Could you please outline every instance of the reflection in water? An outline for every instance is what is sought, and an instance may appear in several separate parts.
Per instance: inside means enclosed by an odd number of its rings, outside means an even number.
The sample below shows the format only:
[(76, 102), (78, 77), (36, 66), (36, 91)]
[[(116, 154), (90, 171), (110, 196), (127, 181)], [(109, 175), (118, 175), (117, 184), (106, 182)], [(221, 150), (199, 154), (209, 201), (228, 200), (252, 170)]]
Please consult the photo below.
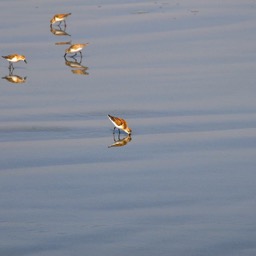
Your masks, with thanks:
[(124, 146), (132, 140), (131, 135), (127, 135), (126, 137), (121, 139), (120, 136), (120, 134), (118, 134), (118, 139), (115, 138), (115, 134), (113, 134), (113, 139), (115, 143), (111, 144), (113, 145), (108, 146), (108, 148), (115, 147), (120, 147)]
[(73, 69), (71, 70), (73, 74), (85, 75), (89, 75), (88, 71), (87, 73), (88, 67), (81, 64), (82, 62), (82, 56), (79, 60), (74, 57), (70, 57), (68, 60), (66, 57), (64, 57), (65, 61), (65, 65), (76, 69)]
[(25, 77), (27, 76), (23, 77), (16, 75), (13, 74), (11, 70), (9, 74), (10, 75), (7, 75), (1, 78), (7, 80), (8, 82), (15, 83), (24, 83), (26, 82), (26, 78), (28, 77)]
[(65, 31), (66, 29), (66, 27), (62, 28), (63, 27), (58, 26), (58, 28), (51, 26), (50, 25), (50, 29), (51, 33), (55, 35), (56, 36), (72, 36)]
[[(71, 37), (71, 35), (66, 32), (66, 26), (63, 28), (58, 25), (57, 27), (50, 26), (50, 29), (51, 33), (55, 35), (56, 36), (67, 36)], [(68, 41), (58, 42), (55, 43), (55, 45), (69, 45), (71, 44), (71, 40)]]
[(88, 67), (87, 67), (83, 69), (79, 69), (71, 70), (73, 74), (82, 75), (89, 75), (88, 71), (87, 73)]
[(62, 42), (56, 42), (55, 45), (70, 45), (71, 43), (71, 39), (70, 41)]
[(76, 58), (71, 58), (75, 61), (69, 60), (65, 58), (65, 63), (66, 65), (71, 67), (72, 68), (88, 68), (86, 67), (82, 65), (81, 64), (82, 60), (81, 58), (79, 62)]

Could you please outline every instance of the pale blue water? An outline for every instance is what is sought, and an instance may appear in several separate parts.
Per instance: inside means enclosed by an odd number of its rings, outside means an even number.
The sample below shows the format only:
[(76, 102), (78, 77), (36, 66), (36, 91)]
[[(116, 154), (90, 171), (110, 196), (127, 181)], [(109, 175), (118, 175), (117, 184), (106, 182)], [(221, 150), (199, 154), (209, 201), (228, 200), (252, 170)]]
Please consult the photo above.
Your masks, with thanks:
[[(1, 78), (0, 97), (0, 255), (95, 255), (128, 256), (161, 255), (198, 256), (235, 255), (251, 256), (256, 254), (255, 196), (256, 192), (255, 158), (256, 152), (256, 89), (255, 84), (256, 50), (255, 46), (256, 2), (247, 0), (213, 1), (110, 1), (76, 1), (72, 2), (54, 1), (4, 1), (0, 3), (1, 56), (16, 52), (27, 56), (28, 65), (22, 62), (14, 64), (13, 76), (26, 77), (25, 83), (15, 84)], [(107, 117), (107, 113), (125, 118), (133, 130), (132, 138), (125, 146), (108, 148), (113, 143), (112, 126)], [(54, 35), (50, 30), (49, 22), (54, 13), (73, 12), (67, 21), (66, 35)], [(83, 58), (76, 61), (70, 57), (67, 63), (63, 57), (68, 42), (91, 44), (83, 50)], [(1, 77), (9, 76), (8, 64), (3, 58), (0, 63)]]

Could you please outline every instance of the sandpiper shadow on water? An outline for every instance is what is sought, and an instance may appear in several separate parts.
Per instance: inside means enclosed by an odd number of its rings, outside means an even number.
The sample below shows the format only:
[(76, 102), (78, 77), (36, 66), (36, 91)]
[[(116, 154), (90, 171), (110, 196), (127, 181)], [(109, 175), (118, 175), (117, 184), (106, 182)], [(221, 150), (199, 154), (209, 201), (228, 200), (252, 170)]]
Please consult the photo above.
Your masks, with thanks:
[(78, 75), (84, 75), (88, 76), (89, 74), (87, 71), (88, 68), (83, 68), (85, 69), (79, 69), (71, 70), (72, 73)]
[(56, 42), (55, 45), (71, 45), (71, 41), (72, 43), (71, 39), (70, 41), (66, 41)]
[(50, 31), (53, 35), (58, 36), (72, 36), (66, 32), (66, 27), (62, 27), (58, 25), (59, 26), (50, 26)]
[(117, 136), (117, 137), (116, 139), (116, 134), (113, 134), (113, 137), (114, 143), (108, 146), (108, 148), (115, 147), (121, 147), (127, 145), (132, 139), (131, 135), (127, 135), (126, 137), (122, 138), (120, 138), (120, 132)]
[(65, 61), (65, 65), (70, 67), (71, 68), (72, 68), (71, 72), (74, 74), (83, 75), (89, 75), (88, 71), (87, 73), (88, 67), (83, 65), (82, 64), (82, 57), (80, 58), (71, 57), (67, 58), (66, 56), (64, 57)]
[(55, 26), (50, 26), (50, 31), (53, 35), (57, 36), (61, 36), (65, 37), (65, 36), (70, 38), (70, 40), (66, 41), (64, 41), (56, 42), (55, 45), (71, 45), (72, 39), (71, 41), (71, 35), (66, 32), (66, 27), (62, 27), (59, 25)]
[(8, 82), (16, 84), (21, 83), (25, 83), (27, 78), (25, 75), (24, 77), (17, 75), (13, 74), (13, 71), (15, 69), (9, 70), (9, 75), (7, 75), (1, 78), (7, 80)]

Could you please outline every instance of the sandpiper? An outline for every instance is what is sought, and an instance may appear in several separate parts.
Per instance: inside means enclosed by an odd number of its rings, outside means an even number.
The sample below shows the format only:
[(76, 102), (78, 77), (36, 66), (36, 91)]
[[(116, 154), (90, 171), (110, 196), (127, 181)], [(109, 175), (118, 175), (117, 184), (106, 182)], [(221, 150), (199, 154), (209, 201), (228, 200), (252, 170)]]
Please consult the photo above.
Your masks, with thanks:
[(58, 26), (59, 25), (63, 22), (61, 21), (64, 21), (64, 24), (66, 28), (66, 23), (65, 19), (70, 15), (71, 15), (71, 13), (67, 13), (65, 14), (58, 14), (54, 15), (52, 19), (51, 18), (50, 23), (51, 25), (57, 22), (59, 22)]
[(76, 53), (72, 56), (76, 56), (78, 51), (79, 52), (80, 52), (81, 57), (82, 55), (81, 50), (85, 47), (89, 45), (89, 43), (84, 43), (86, 44), (75, 44), (71, 45), (68, 49), (65, 50), (65, 54), (64, 56), (65, 58), (67, 54), (72, 53)]
[(26, 58), (24, 55), (14, 54), (10, 54), (12, 55), (2, 56), (2, 57), (9, 61), (9, 69), (14, 69), (13, 64), (14, 63), (21, 61), (25, 61), (23, 62), (27, 63)]
[(122, 130), (126, 132), (127, 134), (131, 135), (132, 130), (129, 128), (127, 123), (124, 119), (116, 117), (109, 115), (108, 116), (110, 120), (114, 125), (113, 133), (115, 133), (115, 129), (118, 128), (120, 134), (120, 130)]

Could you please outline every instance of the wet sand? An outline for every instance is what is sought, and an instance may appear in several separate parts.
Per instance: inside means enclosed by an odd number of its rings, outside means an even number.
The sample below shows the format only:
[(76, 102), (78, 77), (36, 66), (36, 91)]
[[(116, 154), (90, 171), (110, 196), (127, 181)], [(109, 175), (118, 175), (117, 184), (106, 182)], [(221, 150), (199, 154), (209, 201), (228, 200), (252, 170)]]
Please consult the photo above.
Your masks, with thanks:
[[(256, 114), (255, 87), (255, 20), (256, 2), (236, 0), (223, 2), (217, 1), (111, 1), (107, 3), (92, 1), (76, 1), (73, 7), (67, 2), (5, 1), (0, 2), (1, 31), (1, 56), (17, 52), (26, 56), (28, 63), (15, 63), (13, 73), (9, 75), (8, 64), (3, 58), (0, 62), (1, 81), (0, 92), (0, 255), (103, 255), (167, 255), (191, 256), (206, 255), (236, 255), (251, 256), (256, 254), (255, 195)], [(112, 126), (106, 114), (119, 116), (126, 119), (133, 131), (130, 141), (123, 132), (119, 142), (117, 133), (113, 139)], [(83, 57), (72, 58), (63, 56), (70, 43), (88, 43), (90, 45), (82, 51)], [(66, 21), (67, 27), (50, 26), (50, 20), (55, 13), (73, 13)], [(111, 148), (117, 141), (121, 146)], [(13, 83), (21, 78), (22, 83)]]

